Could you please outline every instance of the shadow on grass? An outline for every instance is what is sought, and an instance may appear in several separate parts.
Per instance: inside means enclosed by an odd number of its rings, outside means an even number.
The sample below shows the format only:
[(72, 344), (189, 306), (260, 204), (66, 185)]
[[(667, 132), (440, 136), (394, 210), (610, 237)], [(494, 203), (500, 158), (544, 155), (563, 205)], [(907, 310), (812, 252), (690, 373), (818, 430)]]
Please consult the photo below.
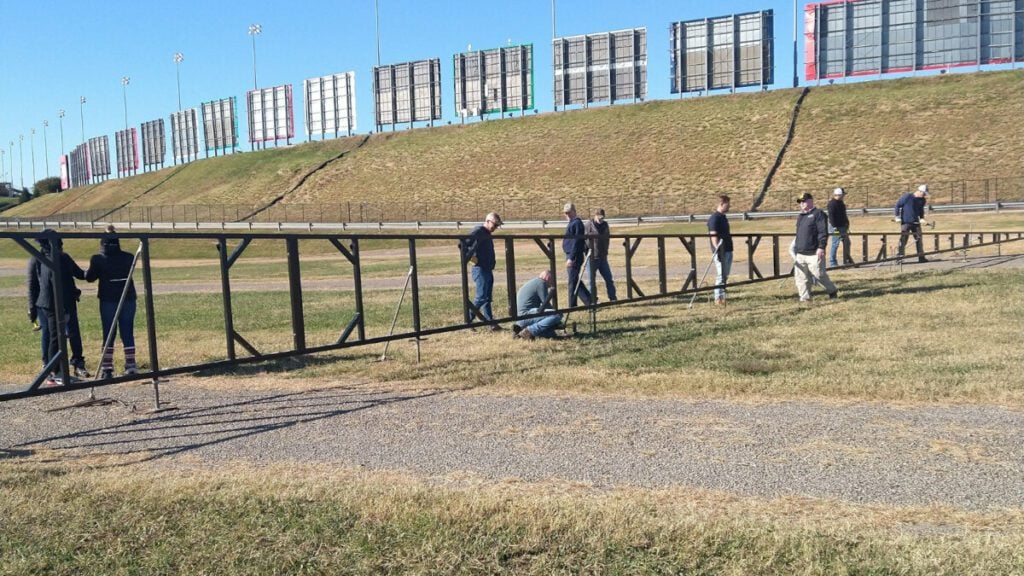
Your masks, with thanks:
[(97, 456), (114, 457), (111, 463), (94, 467), (114, 468), (163, 459), (216, 446), (229, 446), (262, 435), (285, 431), (305, 424), (338, 419), (357, 413), (398, 403), (424, 399), (448, 393), (444, 390), (413, 393), (397, 393), (387, 390), (339, 386), (298, 392), (257, 394), (224, 403), (213, 400), (208, 405), (144, 417), (133, 421), (103, 425), (90, 429), (36, 439), (17, 445), (18, 453), (31, 452), (26, 447), (40, 447), (57, 450), (88, 451), (81, 457), (93, 459)]
[(231, 367), (203, 369), (195, 372), (193, 376), (202, 377), (229, 376), (247, 377), (264, 374), (291, 373), (298, 370), (328, 365), (338, 365), (357, 361), (365, 363), (376, 359), (377, 355), (364, 351), (357, 355), (348, 355), (344, 356), (323, 354), (273, 359), (261, 362), (242, 364)]

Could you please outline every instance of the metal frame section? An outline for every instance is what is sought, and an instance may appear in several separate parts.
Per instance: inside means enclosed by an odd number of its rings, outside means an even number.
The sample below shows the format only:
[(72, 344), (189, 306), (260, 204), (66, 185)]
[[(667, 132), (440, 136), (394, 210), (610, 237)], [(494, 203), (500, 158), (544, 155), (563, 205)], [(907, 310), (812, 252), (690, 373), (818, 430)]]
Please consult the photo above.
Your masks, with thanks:
[(535, 108), (533, 44), (520, 45), (459, 53), (453, 56), (454, 100), (456, 114), (463, 120), (468, 117), (483, 117), (488, 114), (498, 113), (503, 115), (507, 112), (518, 112), (522, 115), (527, 110)]
[(117, 172), (119, 177), (137, 174), (139, 163), (137, 131), (134, 127), (128, 129), (115, 132), (115, 139), (116, 161)]
[(222, 151), (225, 155), (229, 150), (234, 153), (238, 147), (238, 122), (236, 97), (231, 97), (202, 103), (201, 107), (204, 132), (204, 144), (206, 157), (209, 157), (211, 150), (217, 157)]
[(91, 181), (95, 183), (107, 180), (111, 173), (109, 143), (109, 137), (104, 135), (88, 139), (88, 158), (90, 169)]
[(69, 187), (73, 188), (85, 185), (91, 183), (91, 167), (89, 157), (89, 149), (88, 144), (83, 143), (75, 147), (69, 155)]
[(411, 129), (416, 122), (428, 122), (431, 127), (434, 121), (442, 118), (440, 58), (373, 67), (373, 86), (375, 110), (375, 125), (379, 132), (384, 125), (391, 125), (393, 130), (398, 123), (408, 123)]
[(303, 80), (303, 88), (305, 119), (305, 132), (308, 141), (314, 135), (322, 138), (331, 132), (337, 139), (342, 132), (349, 137), (357, 128), (355, 72), (351, 71), (343, 73)]
[(147, 122), (141, 124), (142, 140), (141, 138), (142, 150), (142, 164), (144, 170), (163, 168), (165, 162), (166, 152), (166, 145), (165, 124), (164, 119), (161, 118)]
[[(141, 241), (139, 265), (143, 278), (142, 307), (145, 311), (149, 361), (140, 374), (95, 381), (78, 381), (70, 379), (64, 326), (59, 327), (59, 353), (25, 388), (0, 393), (0, 401), (4, 401), (138, 380), (152, 380), (155, 386), (161, 377), (370, 345), (405, 340), (419, 341), (425, 336), (478, 327), (483, 323), (462, 321), (468, 315), (477, 316), (468, 295), (467, 262), (461, 245), (465, 235), (230, 234), (224, 233), (173, 233), (121, 234), (122, 246), (132, 238)], [(199, 240), (215, 240), (220, 271), (225, 350), (221, 358), (197, 364), (162, 367), (158, 344), (150, 251), (152, 241), (185, 242)], [(704, 234), (614, 234), (611, 246), (621, 245), (625, 259), (625, 298), (612, 302), (596, 302), (571, 309), (559, 308), (557, 295), (564, 285), (557, 289), (551, 304), (558, 312), (589, 311), (590, 331), (597, 331), (597, 310), (606, 307), (707, 292), (715, 287), (697, 281), (700, 265), (711, 261), (712, 253)], [(253, 240), (282, 242), (285, 248), (291, 326), (279, 326), (280, 331), (292, 330), (292, 343), (290, 349), (263, 353), (236, 329), (230, 272)], [(328, 241), (352, 268), (353, 309), (338, 319), (339, 338), (327, 344), (309, 345), (306, 338), (301, 271), (301, 245)], [(368, 241), (406, 241), (409, 249), (409, 274), (406, 287), (411, 279), (412, 330), (371, 335), (367, 334), (362, 269), (361, 247)], [(423, 303), (435, 300), (422, 298), (417, 261), (418, 243), (450, 246), (453, 266), (459, 265), (462, 272), (460, 309), (448, 311), (455, 322), (424, 328), (421, 314)], [(739, 254), (746, 244), (747, 279), (731, 281), (729, 287), (780, 279), (791, 275), (791, 267), (784, 265), (780, 255), (792, 235), (780, 234), (734, 234)], [(555, 245), (562, 235), (501, 235), (494, 240), (505, 245), (505, 282), (508, 298), (508, 315), (483, 324), (506, 323), (531, 316), (518, 316), (515, 303), (517, 278), (528, 278), (538, 270), (517, 270), (515, 243), (538, 248), (554, 275), (560, 258)], [(924, 234), (933, 248), (927, 255), (950, 252), (963, 253), (969, 248), (1004, 245), (1024, 240), (1024, 232), (945, 232)], [(12, 241), (55, 271), (60, 286), (60, 250), (57, 238), (98, 240), (100, 233), (56, 233), (51, 231), (45, 234), (56, 248), (49, 260), (34, 247), (33, 241), (45, 235), (37, 233), (0, 232), (0, 241)], [(861, 263), (899, 262), (890, 248), (898, 234), (852, 234), (861, 239)], [(653, 244), (656, 250), (657, 283), (640, 284), (634, 259), (639, 248)], [(40, 386), (51, 371), (63, 375), (64, 386), (44, 388)], [(58, 289), (55, 301), (55, 317), (64, 319), (66, 306)]]
[(738, 88), (758, 86), (763, 89), (774, 83), (774, 43), (773, 10), (746, 13), (671, 23), (670, 28), (670, 93), (678, 94), (726, 89), (733, 91)]
[(290, 144), (290, 139), (294, 137), (294, 114), (292, 85), (288, 84), (248, 91), (246, 97), (247, 103), (249, 139), (250, 144), (264, 143), (273, 141), (276, 147), (279, 140), (285, 140), (286, 144)]
[(609, 32), (557, 38), (552, 40), (554, 81), (553, 85), (555, 110), (560, 106), (580, 105), (585, 107), (592, 103), (603, 102), (614, 103), (621, 100), (642, 101), (647, 97), (647, 37), (646, 28), (634, 28)]
[(960, 66), (980, 66), (1024, 61), (1024, 0), (832, 0), (805, 5), (805, 78), (812, 80), (949, 68)]
[(199, 158), (199, 137), (198, 112), (195, 107), (177, 112), (170, 115), (171, 127), (172, 155), (174, 164), (190, 162)]

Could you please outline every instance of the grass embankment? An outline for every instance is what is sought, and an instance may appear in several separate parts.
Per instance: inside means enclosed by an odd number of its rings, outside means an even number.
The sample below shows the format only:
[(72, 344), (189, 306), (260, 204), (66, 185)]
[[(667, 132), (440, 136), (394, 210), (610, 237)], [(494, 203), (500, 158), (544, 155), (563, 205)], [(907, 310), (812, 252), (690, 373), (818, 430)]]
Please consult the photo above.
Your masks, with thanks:
[[(791, 192), (807, 190), (827, 191), (837, 186), (847, 186), (851, 194), (846, 201), (855, 206), (888, 204), (878, 196), (884, 191), (856, 186), (889, 183), (889, 194), (902, 188), (909, 190), (921, 182), (932, 182), (934, 203), (962, 203), (961, 188), (941, 189), (936, 182), (1024, 175), (1024, 130), (1014, 128), (1024, 123), (1024, 71), (954, 74), (924, 79), (909, 78), (813, 88), (803, 104), (793, 141), (766, 197), (765, 209), (791, 209)], [(968, 190), (967, 202), (994, 202), (985, 190)]]
[(0, 570), (8, 574), (165, 574), (174, 573), (265, 574), (467, 573), (480, 574), (864, 574), (944, 575), (1017, 573), (1024, 564), (1024, 522), (1018, 513), (968, 513), (938, 508), (879, 508), (795, 498), (764, 501), (696, 491), (591, 490), (563, 485), (486, 484), (467, 479), (428, 483), (395, 474), (355, 472), (296, 466), (181, 473), (144, 467), (119, 468), (115, 462), (93, 461), (76, 465), (40, 464), (46, 455), (20, 461), (11, 456), (0, 462), (0, 482), (6, 490), (0, 508), (6, 524), (0, 535)]

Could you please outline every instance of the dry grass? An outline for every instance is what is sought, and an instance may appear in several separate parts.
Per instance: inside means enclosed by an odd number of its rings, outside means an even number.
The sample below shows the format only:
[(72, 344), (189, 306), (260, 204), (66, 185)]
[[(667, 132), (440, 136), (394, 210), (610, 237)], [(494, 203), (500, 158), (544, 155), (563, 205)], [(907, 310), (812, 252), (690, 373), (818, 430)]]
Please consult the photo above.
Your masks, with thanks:
[(939, 507), (877, 507), (795, 497), (765, 500), (697, 490), (597, 490), (580, 484), (492, 482), (464, 474), (422, 479), (399, 474), (291, 464), (255, 469), (244, 464), (217, 469), (171, 470), (101, 458), (69, 463), (58, 454), (10, 455), (0, 461), (0, 481), (6, 490), (0, 509), (8, 524), (0, 535), (0, 570), (7, 574), (250, 573), (683, 573), (834, 574), (838, 573), (961, 574), (1012, 574), (1024, 563), (1024, 517), (1019, 510), (969, 512)]

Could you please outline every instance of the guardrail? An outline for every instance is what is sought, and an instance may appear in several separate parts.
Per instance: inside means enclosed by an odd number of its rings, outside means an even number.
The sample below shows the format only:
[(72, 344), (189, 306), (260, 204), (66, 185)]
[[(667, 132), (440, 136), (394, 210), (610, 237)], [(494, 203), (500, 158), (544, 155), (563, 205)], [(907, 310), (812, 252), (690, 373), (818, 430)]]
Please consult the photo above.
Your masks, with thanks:
[[(465, 235), (357, 235), (308, 232), (304, 234), (185, 232), (132, 232), (119, 234), (121, 241), (139, 240), (139, 264), (143, 287), (139, 293), (145, 313), (148, 359), (141, 373), (94, 381), (73, 381), (69, 372), (67, 340), (59, 337), (59, 353), (22, 389), (0, 393), (0, 401), (4, 401), (138, 380), (153, 380), (159, 408), (159, 379), (168, 376), (409, 339), (419, 342), (425, 336), (518, 320), (516, 305), (517, 279), (533, 276), (537, 267), (528, 273), (520, 263), (525, 250), (540, 250), (538, 259), (558, 283), (560, 254), (555, 245), (563, 235), (514, 234), (494, 236), (495, 245), (505, 249), (500, 271), (505, 276), (503, 284), (497, 277), (494, 285), (504, 287), (508, 313), (489, 322), (477, 322), (478, 313), (469, 297), (467, 264), (461, 245)], [(153, 242), (176, 243), (199, 240), (215, 242), (223, 320), (224, 356), (217, 360), (166, 367), (162, 365), (158, 335), (151, 251)], [(592, 332), (597, 330), (597, 311), (607, 307), (694, 294), (715, 288), (698, 280), (698, 271), (710, 269), (712, 254), (704, 235), (644, 234), (614, 234), (609, 259), (625, 287), (621, 300), (571, 308), (560, 307), (557, 288), (551, 304), (560, 313), (587, 312)], [(253, 241), (284, 244), (291, 324), (279, 326), (280, 333), (292, 333), (291, 348), (265, 354), (235, 329), (231, 271)], [(350, 288), (338, 289), (352, 294), (353, 305), (333, 344), (307, 345), (300, 246), (324, 241), (332, 245), (338, 260), (350, 266)], [(387, 242), (393, 254), (395, 244), (404, 245), (408, 254), (410, 299), (412, 307), (412, 328), (399, 333), (369, 334), (367, 329), (365, 247), (376, 241)], [(791, 274), (791, 268), (782, 260), (792, 234), (736, 234), (734, 262), (735, 279), (727, 284), (731, 287), (783, 278)], [(421, 280), (443, 278), (436, 273), (425, 275), (420, 272), (418, 250), (426, 245), (439, 254), (447, 270), (459, 274), (459, 285), (440, 284), (427, 290), (461, 289), (460, 307), (446, 310), (452, 321), (424, 327), (421, 312), (424, 301)], [(0, 232), (0, 242), (13, 242), (53, 270), (58, 286), (61, 282), (60, 245), (55, 239), (99, 239), (105, 235), (92, 232)], [(999, 246), (1024, 239), (1024, 232), (932, 232), (923, 234), (931, 245), (928, 254), (961, 251), (983, 246)], [(859, 250), (859, 265), (892, 261), (895, 234), (864, 233), (851, 235), (855, 252)], [(64, 319), (67, 307), (59, 290), (55, 292), (55, 318)], [(53, 253), (47, 258), (32, 243), (44, 237), (52, 241)], [(62, 375), (63, 387), (41, 387), (51, 371)], [(596, 270), (590, 267), (590, 286), (594, 286)], [(637, 251), (647, 246), (646, 264)], [(63, 337), (67, 332), (62, 324), (57, 330)], [(746, 280), (738, 279), (746, 267)], [(394, 290), (385, 286), (373, 290)]]

